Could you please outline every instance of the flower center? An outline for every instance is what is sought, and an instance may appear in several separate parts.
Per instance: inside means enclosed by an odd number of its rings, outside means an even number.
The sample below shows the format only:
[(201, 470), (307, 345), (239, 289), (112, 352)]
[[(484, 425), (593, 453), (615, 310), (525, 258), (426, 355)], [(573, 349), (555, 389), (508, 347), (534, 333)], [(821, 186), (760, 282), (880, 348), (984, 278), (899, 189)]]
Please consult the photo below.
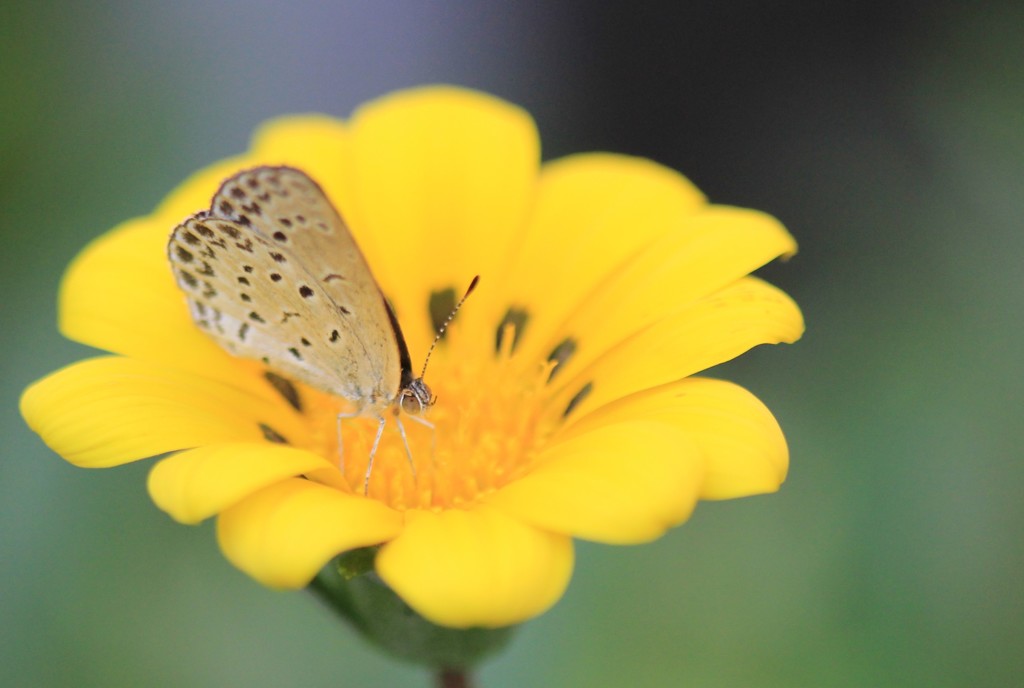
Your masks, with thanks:
[[(428, 382), (438, 401), (417, 417), (385, 410), (385, 427), (374, 457), (366, 494), (399, 509), (438, 509), (467, 507), (528, 471), (538, 448), (554, 428), (541, 412), (542, 391), (550, 369), (539, 365), (530, 373), (524, 374), (521, 360), (516, 362), (507, 350), (482, 355), (480, 348), (453, 336), (431, 359)], [(342, 452), (338, 451), (337, 403), (325, 403), (312, 411), (318, 438), (316, 451), (340, 463), (346, 481), (357, 494), (362, 492), (372, 448), (380, 423), (374, 418), (341, 419)], [(403, 429), (409, 450), (402, 438)]]

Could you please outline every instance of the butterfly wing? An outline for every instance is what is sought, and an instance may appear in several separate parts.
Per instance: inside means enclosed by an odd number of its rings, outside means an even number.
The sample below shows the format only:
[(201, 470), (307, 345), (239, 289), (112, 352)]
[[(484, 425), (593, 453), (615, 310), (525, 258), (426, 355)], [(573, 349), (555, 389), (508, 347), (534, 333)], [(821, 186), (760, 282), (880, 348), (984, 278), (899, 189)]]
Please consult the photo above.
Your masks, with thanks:
[(315, 182), (298, 170), (282, 167), (258, 167), (227, 179), (213, 199), (211, 209), (192, 216), (173, 231), (167, 251), (179, 285), (186, 292), (193, 320), (224, 348), (239, 356), (261, 360), (278, 373), (356, 402), (361, 408), (380, 408), (394, 399), (404, 374), (399, 345), (401, 336), (367, 264), (341, 217)]

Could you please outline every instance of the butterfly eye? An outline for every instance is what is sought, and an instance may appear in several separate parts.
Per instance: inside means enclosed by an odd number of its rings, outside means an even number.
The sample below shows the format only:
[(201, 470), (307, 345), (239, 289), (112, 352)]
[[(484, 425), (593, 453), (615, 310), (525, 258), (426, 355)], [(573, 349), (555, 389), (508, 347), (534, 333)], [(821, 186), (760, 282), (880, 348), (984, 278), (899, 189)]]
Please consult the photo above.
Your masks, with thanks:
[(421, 413), (435, 401), (431, 391), (422, 378), (417, 378), (410, 382), (401, 392), (399, 402), (403, 411), (411, 415), (417, 415)]
[(402, 395), (401, 402), (401, 406), (403, 411), (411, 415), (419, 414), (423, 410), (423, 405), (418, 398), (409, 390), (405, 390)]

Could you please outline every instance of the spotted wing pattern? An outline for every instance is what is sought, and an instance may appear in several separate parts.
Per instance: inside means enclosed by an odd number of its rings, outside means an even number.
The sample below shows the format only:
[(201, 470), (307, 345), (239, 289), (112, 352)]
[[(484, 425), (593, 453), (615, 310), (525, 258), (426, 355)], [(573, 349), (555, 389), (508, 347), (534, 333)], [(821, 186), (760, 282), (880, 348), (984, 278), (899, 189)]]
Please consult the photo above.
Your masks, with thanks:
[(377, 283), (345, 223), (317, 184), (301, 171), (285, 167), (259, 167), (239, 173), (225, 181), (213, 199), (210, 210), (197, 213), (174, 229), (167, 251), (177, 282), (186, 294), (193, 321), (223, 347), (235, 355), (264, 361), (271, 371), (354, 401), (363, 412), (377, 412), (396, 397), (403, 373), (397, 332)]

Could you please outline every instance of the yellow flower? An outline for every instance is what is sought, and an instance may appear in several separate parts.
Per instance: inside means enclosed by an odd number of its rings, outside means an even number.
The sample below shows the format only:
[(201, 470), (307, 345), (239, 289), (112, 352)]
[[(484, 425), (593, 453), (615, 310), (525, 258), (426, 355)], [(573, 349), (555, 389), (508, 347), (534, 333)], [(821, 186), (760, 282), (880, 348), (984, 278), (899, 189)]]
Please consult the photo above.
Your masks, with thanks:
[[(773, 416), (755, 397), (731, 383), (692, 376), (762, 343), (793, 342), (803, 332), (801, 313), (787, 295), (748, 274), (796, 245), (777, 220), (755, 211), (712, 205), (681, 175), (647, 160), (611, 154), (578, 155), (540, 165), (538, 135), (527, 113), (492, 97), (445, 86), (396, 93), (361, 107), (347, 123), (317, 115), (271, 121), (256, 134), (251, 151), (198, 172), (149, 215), (128, 221), (91, 244), (70, 266), (60, 293), (60, 324), (65, 336), (115, 354), (73, 364), (32, 385), (22, 399), (22, 413), (51, 448), (77, 466), (106, 467), (168, 453), (151, 471), (148, 488), (156, 504), (184, 524), (218, 516), (218, 542), (230, 562), (269, 587), (302, 588), (336, 554), (381, 543), (375, 566), (380, 577), (415, 610), (434, 623), (455, 627), (511, 625), (545, 611), (563, 594), (573, 567), (573, 538), (620, 544), (648, 542), (687, 518), (698, 499), (722, 499), (776, 490), (787, 474), (788, 448)], [(253, 362), (231, 357), (193, 324), (164, 254), (169, 233), (185, 217), (207, 207), (220, 182), (240, 170), (262, 164), (291, 165), (317, 180), (347, 220), (383, 291), (393, 301), (416, 367), (456, 295), (479, 273), (480, 285), (433, 356), (426, 376), (439, 401), (428, 413), (435, 431), (407, 423), (416, 475), (394, 430), (386, 431), (365, 497), (362, 480), (375, 420), (342, 422), (346, 460), (339, 470), (336, 422), (340, 400), (297, 383), (297, 398)]]

